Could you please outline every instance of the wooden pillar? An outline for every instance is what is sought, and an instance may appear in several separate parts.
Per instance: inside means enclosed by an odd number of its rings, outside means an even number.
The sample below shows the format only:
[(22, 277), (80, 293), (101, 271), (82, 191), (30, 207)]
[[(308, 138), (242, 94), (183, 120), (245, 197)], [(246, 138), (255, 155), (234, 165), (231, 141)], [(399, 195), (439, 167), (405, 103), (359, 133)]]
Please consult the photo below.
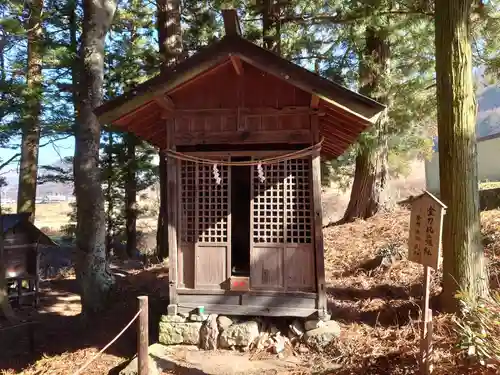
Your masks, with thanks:
[[(324, 247), (322, 226), (323, 222), (321, 199), (321, 165), (320, 152), (318, 149), (312, 156), (312, 164), (311, 168), (312, 172), (312, 176), (311, 180), (312, 184), (313, 208), (313, 229), (314, 237), (315, 259), (318, 300), (318, 306), (317, 306), (320, 317), (327, 315), (327, 305), (325, 279), (324, 256)], [(312, 139), (314, 144), (320, 141), (319, 126), (319, 117), (314, 113), (311, 117), (311, 123)]]
[[(177, 167), (177, 160), (171, 157), (167, 157), (167, 179), (166, 183), (167, 189), (167, 208), (167, 224), (168, 242), (169, 264), (169, 304), (168, 311), (169, 315), (175, 315), (177, 312), (178, 295), (177, 297), (177, 256), (178, 251), (177, 240), (177, 212), (178, 204)], [(171, 150), (175, 150), (174, 135), (174, 120), (167, 120), (167, 149)]]

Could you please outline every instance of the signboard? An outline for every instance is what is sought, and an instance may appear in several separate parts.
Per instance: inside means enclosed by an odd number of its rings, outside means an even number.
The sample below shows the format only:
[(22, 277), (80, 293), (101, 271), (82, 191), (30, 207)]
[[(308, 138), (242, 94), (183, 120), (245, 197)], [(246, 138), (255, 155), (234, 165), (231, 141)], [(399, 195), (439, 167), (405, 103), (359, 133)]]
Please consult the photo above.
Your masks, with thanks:
[(441, 245), (442, 224), (446, 206), (427, 191), (412, 201), (409, 242), (409, 249), (408, 260), (436, 269), (438, 268)]

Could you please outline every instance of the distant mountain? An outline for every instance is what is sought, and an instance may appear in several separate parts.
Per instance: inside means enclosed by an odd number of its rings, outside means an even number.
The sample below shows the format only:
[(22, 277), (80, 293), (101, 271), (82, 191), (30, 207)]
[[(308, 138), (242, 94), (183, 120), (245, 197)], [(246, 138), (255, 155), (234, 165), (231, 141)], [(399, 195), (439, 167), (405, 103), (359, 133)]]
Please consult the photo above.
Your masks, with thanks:
[[(73, 192), (73, 188), (72, 184), (55, 183), (49, 182), (50, 183), (39, 184), (37, 187), (37, 197), (42, 197), (48, 195), (63, 195), (68, 197), (72, 196)], [(6, 187), (2, 188), (2, 198), (16, 200), (17, 198), (18, 176), (18, 172), (15, 168), (3, 175), (7, 183)], [(55, 167), (64, 167), (64, 163), (60, 162), (57, 162), (52, 164)], [(41, 175), (45, 172), (40, 171)]]
[[(476, 134), (478, 138), (500, 133), (500, 85), (492, 85), (484, 88), (478, 92), (477, 96), (478, 110), (476, 126)], [(438, 141), (436, 136), (432, 139), (434, 143), (433, 148), (434, 153), (438, 151)]]
[(478, 105), (478, 112), (476, 128), (477, 136), (479, 137), (483, 137), (494, 134), (500, 133), (500, 86), (496, 85), (485, 87), (480, 93), (479, 91), (477, 99)]

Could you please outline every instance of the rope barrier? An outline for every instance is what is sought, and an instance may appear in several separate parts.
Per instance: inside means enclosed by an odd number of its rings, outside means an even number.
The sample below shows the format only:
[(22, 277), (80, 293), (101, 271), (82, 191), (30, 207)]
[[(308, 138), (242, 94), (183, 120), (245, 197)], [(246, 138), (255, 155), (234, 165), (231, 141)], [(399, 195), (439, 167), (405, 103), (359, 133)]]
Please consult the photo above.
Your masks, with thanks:
[(308, 147), (304, 149), (273, 157), (250, 161), (240, 161), (238, 162), (203, 158), (187, 154), (172, 150), (166, 150), (165, 153), (172, 158), (184, 161), (193, 162), (199, 164), (219, 165), (226, 166), (253, 166), (266, 165), (283, 162), (283, 161), (301, 158), (308, 156), (321, 149), (321, 146), (323, 142), (323, 137), (321, 141), (314, 145)]
[(73, 375), (79, 375), (93, 362), (108, 348), (123, 334), (138, 317), (143, 309), (139, 309), (139, 310), (132, 319), (113, 339), (93, 357), (83, 365), (80, 369), (76, 371)]

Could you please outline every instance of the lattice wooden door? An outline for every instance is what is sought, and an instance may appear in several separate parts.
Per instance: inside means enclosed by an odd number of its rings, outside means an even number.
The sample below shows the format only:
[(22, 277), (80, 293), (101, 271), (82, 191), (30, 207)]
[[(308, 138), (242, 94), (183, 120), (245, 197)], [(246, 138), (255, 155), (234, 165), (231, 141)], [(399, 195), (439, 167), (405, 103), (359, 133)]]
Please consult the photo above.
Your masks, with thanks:
[(178, 268), (182, 270), (183, 280), (178, 282), (181, 286), (199, 289), (220, 289), (230, 275), (230, 168), (218, 165), (214, 170), (214, 165), (200, 164), (182, 161), (180, 169), (181, 194), (180, 211), (180, 234), (181, 242)]
[(257, 168), (253, 168), (252, 177), (252, 199), (251, 203), (252, 223), (251, 238), (252, 242), (251, 255), (251, 288), (256, 289), (271, 289), (293, 291), (314, 291), (315, 284), (314, 250), (312, 236), (312, 196), (310, 186), (310, 159), (303, 159), (290, 160), (262, 167), (264, 180), (259, 175)]

